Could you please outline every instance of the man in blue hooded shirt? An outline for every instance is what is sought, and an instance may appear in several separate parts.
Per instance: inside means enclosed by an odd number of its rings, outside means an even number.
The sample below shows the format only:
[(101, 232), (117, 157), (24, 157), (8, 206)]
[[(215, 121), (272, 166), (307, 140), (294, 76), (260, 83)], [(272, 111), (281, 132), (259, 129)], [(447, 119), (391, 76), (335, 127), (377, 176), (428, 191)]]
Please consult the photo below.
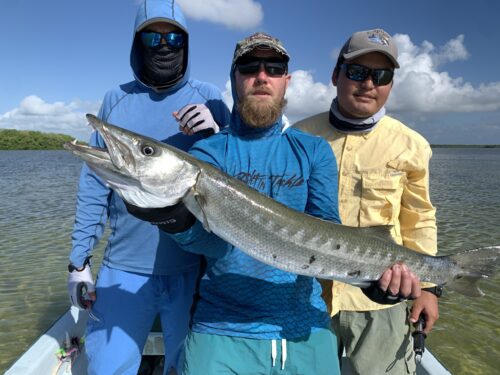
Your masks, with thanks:
[[(328, 320), (318, 281), (314, 278), (297, 275), (277, 269), (250, 257), (240, 250), (204, 229), (202, 223), (186, 217), (192, 216), (181, 202), (172, 207), (148, 209), (127, 205), (128, 210), (139, 218), (158, 223), (160, 229), (170, 233), (186, 251), (206, 255), (207, 266), (202, 277), (189, 335), (186, 342), (186, 355), (183, 370), (183, 375), (250, 374), (301, 374), (330, 375), (339, 374), (339, 361), (329, 351), (337, 346), (335, 334), (328, 328)], [(288, 73), (288, 54), (279, 40), (263, 33), (257, 33), (237, 43), (230, 72), (234, 103), (230, 127), (211, 137), (197, 142), (189, 151), (196, 157), (245, 182), (257, 190), (296, 210), (338, 223), (337, 174), (335, 157), (323, 139), (283, 126), (282, 112), (286, 102), (284, 95), (291, 77)], [(397, 298), (416, 297), (420, 292), (417, 278), (408, 272), (403, 275), (388, 269), (383, 275), (377, 286), (384, 295), (389, 286)], [(178, 222), (187, 223), (179, 227)]]
[[(73, 304), (91, 311), (86, 336), (86, 350), (89, 361), (88, 374), (137, 374), (143, 348), (156, 315), (160, 314), (166, 355), (165, 372), (172, 367), (177, 368), (188, 326), (192, 301), (199, 269), (199, 256), (184, 251), (163, 231), (130, 215), (120, 197), (106, 186), (85, 164), (80, 176), (75, 223), (72, 240), (68, 280), (68, 290)], [(229, 112), (222, 100), (221, 93), (215, 86), (189, 78), (189, 36), (184, 17), (179, 7), (171, 0), (146, 0), (139, 6), (135, 22), (130, 60), (135, 79), (110, 91), (105, 95), (99, 114), (102, 119), (186, 150), (197, 140), (203, 137), (199, 134), (187, 136), (179, 132), (179, 125), (172, 114), (190, 103), (202, 103), (210, 110), (215, 122), (210, 119), (193, 130), (210, 130), (214, 132), (229, 122)], [(105, 225), (109, 219), (111, 230), (95, 289), (90, 270), (90, 259), (93, 249), (103, 234)], [(103, 139), (95, 132), (90, 139), (90, 144), (105, 147)], [(82, 284), (86, 290), (91, 301), (81, 300)]]
[[(316, 279), (283, 271), (258, 261), (211, 233), (206, 232), (200, 222), (193, 221), (182, 231), (171, 227), (172, 218), (178, 219), (183, 217), (168, 207), (159, 227), (170, 233), (183, 248), (190, 252), (205, 255), (207, 266), (200, 282), (199, 297), (197, 301), (187, 342), (183, 374), (198, 375), (231, 373), (236, 374), (339, 374), (338, 359), (330, 354), (336, 347), (336, 337), (328, 327), (328, 318), (325, 305), (321, 298), (321, 287)], [(189, 151), (196, 157), (245, 182), (255, 189), (296, 210), (338, 223), (336, 162), (332, 151), (323, 139), (283, 126), (282, 113), (286, 102), (284, 95), (291, 77), (288, 73), (289, 55), (279, 40), (263, 33), (257, 33), (241, 41), (236, 48), (230, 73), (234, 102), (230, 127), (211, 137), (196, 143)], [(129, 205), (129, 211), (148, 220), (147, 212), (157, 212), (163, 209), (140, 209)]]

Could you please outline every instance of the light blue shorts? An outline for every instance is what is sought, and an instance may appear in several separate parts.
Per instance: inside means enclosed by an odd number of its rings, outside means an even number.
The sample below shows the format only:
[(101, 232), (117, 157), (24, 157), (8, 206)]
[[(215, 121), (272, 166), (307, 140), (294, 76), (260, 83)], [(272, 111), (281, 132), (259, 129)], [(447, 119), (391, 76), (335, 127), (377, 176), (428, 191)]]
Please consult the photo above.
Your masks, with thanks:
[(183, 375), (223, 375), (227, 374), (254, 375), (340, 375), (337, 353), (337, 340), (335, 334), (330, 330), (326, 328), (313, 333), (309, 336), (301, 339), (287, 340), (260, 340), (192, 332), (189, 333), (186, 345)]
[(198, 274), (198, 270), (172, 275), (149, 275), (127, 272), (102, 266), (99, 272), (96, 287), (97, 299), (91, 311), (100, 321), (89, 319), (87, 329), (85, 345), (89, 363), (88, 374), (124, 374), (136, 375), (140, 364), (142, 351), (151, 328), (157, 315), (160, 315), (163, 332), (166, 357), (165, 362), (165, 372), (172, 367), (180, 373), (179, 365), (190, 318), (190, 312)]

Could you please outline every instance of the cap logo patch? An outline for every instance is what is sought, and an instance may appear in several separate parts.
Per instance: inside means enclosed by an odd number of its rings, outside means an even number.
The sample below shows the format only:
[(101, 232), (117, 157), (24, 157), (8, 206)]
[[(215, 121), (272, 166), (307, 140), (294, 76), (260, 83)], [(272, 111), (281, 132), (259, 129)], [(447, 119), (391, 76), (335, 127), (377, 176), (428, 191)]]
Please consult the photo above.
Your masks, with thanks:
[(383, 45), (389, 46), (389, 39), (387, 35), (382, 31), (376, 30), (368, 35), (368, 40), (373, 43)]

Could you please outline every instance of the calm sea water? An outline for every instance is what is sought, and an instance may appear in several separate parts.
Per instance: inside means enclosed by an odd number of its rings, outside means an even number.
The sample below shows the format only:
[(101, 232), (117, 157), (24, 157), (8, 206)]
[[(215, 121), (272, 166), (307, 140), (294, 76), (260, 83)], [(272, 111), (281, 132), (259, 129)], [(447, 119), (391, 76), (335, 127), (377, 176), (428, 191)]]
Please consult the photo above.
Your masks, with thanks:
[[(1, 372), (62, 314), (69, 305), (66, 290), (66, 269), (71, 242), (70, 236), (74, 218), (76, 188), (81, 163), (66, 151), (0, 151), (0, 368)], [(438, 210), (438, 233), (440, 254), (444, 254), (483, 246), (500, 245), (500, 149), (435, 149), (431, 165), (431, 198)], [(431, 351), (455, 374), (497, 374), (500, 367), (500, 324), (497, 317), (500, 306), (500, 276), (481, 283), (486, 296), (478, 299), (467, 298), (452, 292), (445, 293), (440, 302), (440, 320), (427, 341)], [(97, 251), (97, 264), (104, 242)]]

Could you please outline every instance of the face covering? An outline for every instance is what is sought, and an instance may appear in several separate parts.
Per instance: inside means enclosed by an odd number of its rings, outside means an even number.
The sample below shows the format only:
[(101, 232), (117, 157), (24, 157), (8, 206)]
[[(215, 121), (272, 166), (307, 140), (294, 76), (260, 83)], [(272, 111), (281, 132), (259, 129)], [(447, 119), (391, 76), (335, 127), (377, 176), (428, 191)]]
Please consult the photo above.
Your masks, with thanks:
[(363, 119), (351, 118), (347, 118), (343, 116), (340, 112), (338, 108), (338, 100), (336, 97), (332, 102), (330, 110), (329, 117), (330, 124), (334, 126), (338, 130), (349, 133), (360, 132), (364, 132), (371, 131), (377, 124), (380, 119), (385, 116), (385, 107), (383, 107), (376, 113), (370, 117)]
[(160, 87), (173, 84), (179, 80), (184, 75), (184, 48), (178, 49), (174, 49), (166, 45), (162, 45), (161, 47), (152, 47), (154, 48), (144, 47), (144, 57), (143, 59), (144, 65), (142, 73), (142, 78), (146, 84), (156, 87)]

